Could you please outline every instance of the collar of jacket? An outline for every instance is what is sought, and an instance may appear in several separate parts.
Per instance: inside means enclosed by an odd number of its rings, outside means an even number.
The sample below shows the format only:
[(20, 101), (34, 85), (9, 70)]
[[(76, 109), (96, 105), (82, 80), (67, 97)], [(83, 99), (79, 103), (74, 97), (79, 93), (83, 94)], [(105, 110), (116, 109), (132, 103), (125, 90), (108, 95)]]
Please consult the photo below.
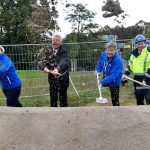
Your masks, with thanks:
[[(137, 48), (133, 50), (132, 53), (135, 57), (138, 57), (140, 55)], [(146, 48), (148, 47), (146, 47), (142, 49), (141, 53), (145, 52), (146, 51), (150, 51)]]
[(115, 53), (112, 57), (108, 57), (107, 55), (106, 59), (107, 57), (107, 61), (111, 61), (114, 57), (115, 59), (115, 57), (117, 54), (117, 52), (115, 52)]
[(52, 47), (52, 49), (58, 49), (58, 50), (62, 48), (62, 45), (59, 46), (61, 47), (56, 48)]

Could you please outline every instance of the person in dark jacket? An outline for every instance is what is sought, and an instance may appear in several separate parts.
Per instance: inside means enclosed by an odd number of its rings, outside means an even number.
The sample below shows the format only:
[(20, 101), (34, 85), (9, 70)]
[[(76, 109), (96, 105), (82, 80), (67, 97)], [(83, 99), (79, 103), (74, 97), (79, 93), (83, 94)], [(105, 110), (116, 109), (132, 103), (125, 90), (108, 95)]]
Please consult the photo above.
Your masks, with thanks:
[(111, 97), (113, 106), (118, 106), (120, 105), (119, 98), (119, 89), (121, 84), (122, 78), (122, 74), (123, 66), (121, 58), (119, 54), (116, 50), (117, 45), (116, 44), (115, 42), (110, 42), (106, 44), (106, 51), (103, 52), (99, 60), (96, 68), (96, 72), (100, 75), (101, 71), (103, 73), (103, 77), (101, 81), (100, 79), (100, 83), (99, 81), (100, 86), (104, 86), (109, 87), (111, 93)]
[(42, 52), (40, 53), (39, 58), (38, 64), (39, 68), (40, 69), (44, 72), (48, 74), (48, 80), (50, 87), (49, 86), (50, 94), (51, 107), (56, 107), (58, 106), (57, 102), (58, 98), (59, 95), (60, 105), (62, 107), (67, 107), (68, 105), (67, 94), (67, 90), (69, 86), (69, 60), (67, 50), (62, 47), (62, 39), (60, 35), (54, 35), (52, 39), (52, 45), (50, 45), (44, 48)]
[(0, 85), (2, 88), (2, 90), (5, 96), (6, 96), (7, 102), (7, 106), (16, 107), (22, 107), (22, 105), (18, 100), (19, 97), (21, 92), (21, 81), (18, 76), (17, 76), (15, 67), (13, 63), (9, 57), (4, 53), (4, 49), (1, 45), (0, 48)]

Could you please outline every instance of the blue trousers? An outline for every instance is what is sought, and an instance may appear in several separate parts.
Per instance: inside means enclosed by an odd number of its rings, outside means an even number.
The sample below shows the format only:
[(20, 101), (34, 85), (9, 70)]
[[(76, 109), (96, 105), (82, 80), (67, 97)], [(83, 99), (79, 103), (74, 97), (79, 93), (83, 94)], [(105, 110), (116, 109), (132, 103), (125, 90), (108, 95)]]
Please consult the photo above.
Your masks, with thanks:
[(18, 101), (21, 91), (21, 86), (18, 87), (9, 89), (3, 89), (3, 92), (6, 97), (7, 106), (16, 107), (23, 107), (21, 103)]

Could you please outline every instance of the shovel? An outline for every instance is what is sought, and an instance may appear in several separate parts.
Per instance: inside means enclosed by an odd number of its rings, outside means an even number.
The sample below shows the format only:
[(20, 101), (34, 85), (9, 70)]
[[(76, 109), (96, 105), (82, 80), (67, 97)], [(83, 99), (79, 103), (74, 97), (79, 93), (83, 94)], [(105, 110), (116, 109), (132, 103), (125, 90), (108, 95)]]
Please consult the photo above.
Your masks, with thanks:
[(107, 103), (108, 102), (107, 99), (102, 97), (101, 88), (101, 86), (99, 84), (99, 75), (97, 73), (97, 82), (98, 84), (99, 96), (100, 94), (99, 98), (96, 98), (96, 102), (99, 103)]
[[(129, 77), (125, 75), (124, 78), (125, 78), (139, 84), (142, 85), (142, 83)], [(146, 84), (145, 87), (150, 88), (150, 86)]]

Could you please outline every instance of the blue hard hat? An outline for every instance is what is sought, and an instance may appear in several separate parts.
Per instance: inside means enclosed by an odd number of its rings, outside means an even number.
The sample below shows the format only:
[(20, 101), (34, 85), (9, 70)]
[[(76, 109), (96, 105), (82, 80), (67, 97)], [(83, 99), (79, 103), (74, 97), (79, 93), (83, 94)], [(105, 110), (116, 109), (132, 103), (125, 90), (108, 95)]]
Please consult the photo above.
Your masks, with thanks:
[(135, 43), (138, 43), (144, 41), (145, 43), (146, 40), (144, 36), (139, 34), (139, 36), (138, 34), (135, 38)]

